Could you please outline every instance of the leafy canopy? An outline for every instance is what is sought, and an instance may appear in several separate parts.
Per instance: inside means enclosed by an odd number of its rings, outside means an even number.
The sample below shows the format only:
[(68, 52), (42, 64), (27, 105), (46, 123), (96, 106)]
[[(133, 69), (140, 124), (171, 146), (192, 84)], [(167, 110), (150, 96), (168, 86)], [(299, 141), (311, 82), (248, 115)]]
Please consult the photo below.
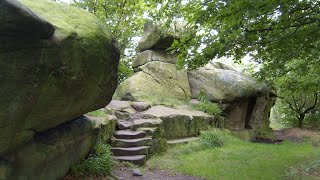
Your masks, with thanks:
[(188, 32), (180, 42), (176, 44), (176, 48), (183, 52), (180, 60), (190, 68), (194, 68), (204, 64), (216, 57), (231, 56), (239, 60), (249, 53), (257, 62), (264, 63), (264, 67), (270, 74), (271, 70), (276, 76), (279, 70), (285, 65), (285, 63), (294, 59), (308, 59), (308, 61), (313, 61), (319, 57), (320, 23), (320, 2), (317, 0), (217, 0), (191, 0), (179, 10), (187, 22), (190, 28), (197, 29), (196, 33), (192, 35)]

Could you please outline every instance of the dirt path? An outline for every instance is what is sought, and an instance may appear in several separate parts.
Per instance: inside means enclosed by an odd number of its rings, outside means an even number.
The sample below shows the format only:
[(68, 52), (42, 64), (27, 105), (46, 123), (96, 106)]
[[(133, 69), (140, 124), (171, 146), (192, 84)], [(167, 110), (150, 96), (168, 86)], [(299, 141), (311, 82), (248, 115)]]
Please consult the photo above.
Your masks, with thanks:
[(142, 171), (143, 176), (133, 176), (133, 170), (132, 168), (124, 167), (118, 167), (113, 171), (113, 175), (115, 176), (120, 180), (202, 180), (202, 179), (186, 175), (181, 173), (171, 172), (167, 170), (160, 170), (148, 171), (150, 170), (144, 171), (142, 169), (141, 173)]
[(305, 138), (310, 138), (319, 136), (320, 138), (320, 132), (313, 131), (305, 129), (295, 128), (292, 128), (288, 129), (278, 130), (274, 131), (274, 133), (276, 140), (282, 140), (280, 141), (287, 140), (297, 142), (303, 142)]

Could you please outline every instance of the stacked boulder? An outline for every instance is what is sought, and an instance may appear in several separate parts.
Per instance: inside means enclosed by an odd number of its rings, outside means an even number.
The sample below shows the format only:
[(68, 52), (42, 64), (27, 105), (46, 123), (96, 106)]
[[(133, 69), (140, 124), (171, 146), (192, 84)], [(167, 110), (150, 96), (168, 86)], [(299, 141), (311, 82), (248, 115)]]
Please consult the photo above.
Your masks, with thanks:
[(151, 23), (147, 23), (144, 28), (144, 35), (139, 43), (138, 47), (141, 52), (133, 62), (132, 66), (136, 73), (127, 80), (123, 82), (117, 90), (117, 96), (118, 96), (125, 100), (157, 102), (176, 101), (185, 101), (191, 98), (191, 94), (186, 70), (177, 70), (176, 66), (177, 58), (177, 54), (170, 54), (165, 49), (169, 48), (173, 41), (177, 36), (171, 31), (163, 31), (160, 26), (154, 25)]
[(202, 92), (209, 101), (218, 103), (221, 107), (225, 118), (224, 127), (230, 129), (237, 135), (246, 140), (252, 140), (257, 136), (269, 131), (269, 114), (274, 101), (270, 88), (263, 84), (259, 83), (252, 78), (240, 72), (225, 64), (217, 62), (211, 62), (205, 66), (193, 71), (180, 70), (176, 70), (177, 54), (169, 54), (166, 50), (178, 36), (171, 31), (161, 29), (159, 25), (154, 25), (149, 23), (145, 25), (143, 36), (138, 46), (141, 52), (133, 62), (132, 66), (136, 72), (135, 74), (123, 82), (117, 90), (117, 97), (123, 100), (140, 101), (147, 101), (159, 104), (167, 102), (186, 102), (193, 98), (192, 103)]
[(0, 179), (58, 179), (64, 175), (73, 163), (85, 157), (95, 143), (100, 129), (112, 125), (105, 117), (97, 121), (82, 115), (88, 112), (105, 106), (110, 102), (117, 85), (117, 70), (119, 58), (119, 50), (112, 36), (107, 27), (91, 14), (86, 11), (56, 3), (48, 0), (1, 0), (0, 5), (0, 73), (0, 84)]

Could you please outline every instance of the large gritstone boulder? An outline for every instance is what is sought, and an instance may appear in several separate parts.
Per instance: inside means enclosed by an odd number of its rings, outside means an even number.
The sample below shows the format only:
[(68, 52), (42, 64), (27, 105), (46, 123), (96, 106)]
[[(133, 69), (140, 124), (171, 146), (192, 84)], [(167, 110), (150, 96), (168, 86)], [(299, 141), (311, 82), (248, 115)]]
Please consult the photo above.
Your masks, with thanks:
[[(251, 77), (237, 71), (229, 66), (219, 62), (211, 62), (205, 66), (197, 70), (188, 72), (188, 76), (192, 95), (193, 98), (197, 98), (200, 94), (205, 95), (208, 100), (219, 103), (223, 109), (224, 114), (226, 118), (225, 126), (229, 129), (236, 131), (234, 134), (241, 134), (240, 137), (244, 134), (246, 134), (245, 140), (252, 140), (263, 133), (268, 133), (270, 129), (269, 126), (269, 114), (274, 101), (272, 94), (271, 89), (264, 84), (256, 81)], [(253, 137), (247, 137), (249, 135)]]
[(122, 83), (117, 90), (117, 94), (121, 99), (128, 100), (141, 101), (158, 102), (156, 103), (167, 101), (185, 101), (190, 98), (191, 95), (187, 76), (187, 72), (183, 70), (177, 70), (174, 64), (157, 61), (151, 61), (146, 64), (139, 67), (139, 71), (129, 78)]
[(164, 29), (165, 26), (156, 23), (150, 22), (149, 22), (144, 25), (144, 33), (140, 41), (139, 40), (138, 48), (140, 52), (142, 52), (146, 50), (165, 50), (170, 47), (173, 42), (175, 39), (179, 39), (179, 33), (183, 30), (180, 24), (176, 24), (172, 25), (173, 27), (166, 29)]
[(37, 133), (33, 141), (22, 147), (18, 150), (2, 157), (0, 160), (0, 179), (11, 180), (50, 180), (61, 179), (68, 171), (71, 165), (85, 157), (96, 143), (97, 139), (106, 140), (111, 136), (116, 125), (116, 120), (108, 120), (107, 117), (92, 117), (85, 115), (74, 120), (41, 133)]
[(266, 86), (258, 83), (251, 77), (247, 76), (242, 73), (238, 72), (230, 67), (222, 64), (223, 63), (210, 63), (204, 67), (202, 67), (195, 71), (188, 72), (188, 74), (192, 96), (193, 98), (197, 98), (202, 90), (206, 95), (208, 100), (217, 102), (221, 101), (226, 102), (232, 102), (238, 99), (255, 96), (263, 95), (267, 90)]
[[(106, 106), (110, 101), (117, 84), (117, 69), (119, 58), (119, 51), (114, 39), (103, 23), (86, 11), (45, 0), (1, 0), (0, 5), (0, 83), (0, 156), (11, 153), (33, 139), (37, 134), (48, 130), (82, 115), (87, 112)], [(22, 152), (33, 150), (24, 149)]]

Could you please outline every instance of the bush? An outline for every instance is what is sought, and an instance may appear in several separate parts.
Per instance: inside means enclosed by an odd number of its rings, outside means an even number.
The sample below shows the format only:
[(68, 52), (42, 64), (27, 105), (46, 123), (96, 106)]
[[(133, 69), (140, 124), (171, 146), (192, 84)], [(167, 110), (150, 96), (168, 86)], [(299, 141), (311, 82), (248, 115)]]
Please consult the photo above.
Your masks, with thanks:
[(85, 176), (104, 176), (111, 175), (111, 171), (114, 163), (112, 158), (110, 149), (109, 145), (100, 143), (98, 143), (95, 148), (95, 154), (91, 154), (88, 158), (78, 163), (74, 164), (71, 168), (71, 173), (76, 175)]
[(224, 143), (224, 134), (221, 132), (217, 130), (212, 130), (214, 131), (206, 131), (201, 134), (201, 141), (205, 146), (210, 148), (217, 147), (221, 147)]
[(221, 116), (222, 111), (218, 104), (210, 101), (206, 98), (206, 94), (202, 91), (200, 91), (198, 98), (198, 99), (200, 102), (201, 103), (192, 105), (194, 109), (196, 109), (202, 111), (211, 115)]
[(194, 105), (195, 109), (202, 111), (211, 115), (215, 115), (217, 116), (221, 115), (222, 112), (218, 104), (210, 102), (211, 101), (204, 101), (206, 102), (202, 102), (198, 104)]

